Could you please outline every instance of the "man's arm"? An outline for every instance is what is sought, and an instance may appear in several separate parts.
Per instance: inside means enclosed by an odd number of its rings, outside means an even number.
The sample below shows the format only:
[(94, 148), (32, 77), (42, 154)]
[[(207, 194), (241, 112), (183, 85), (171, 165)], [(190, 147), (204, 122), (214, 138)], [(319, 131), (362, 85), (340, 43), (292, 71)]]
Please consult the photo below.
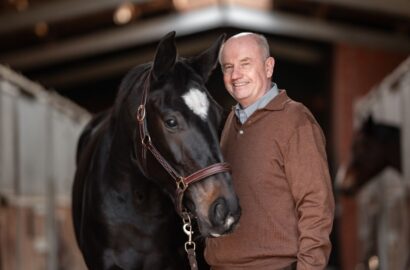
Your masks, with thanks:
[(298, 217), (299, 245), (297, 270), (305, 270), (324, 269), (327, 264), (331, 249), (331, 245), (329, 237), (332, 229), (334, 216), (334, 200), (325, 149), (325, 140), (322, 132), (315, 120), (307, 118), (305, 122), (297, 128), (289, 141), (285, 164), (285, 168), (288, 179), (295, 202)]

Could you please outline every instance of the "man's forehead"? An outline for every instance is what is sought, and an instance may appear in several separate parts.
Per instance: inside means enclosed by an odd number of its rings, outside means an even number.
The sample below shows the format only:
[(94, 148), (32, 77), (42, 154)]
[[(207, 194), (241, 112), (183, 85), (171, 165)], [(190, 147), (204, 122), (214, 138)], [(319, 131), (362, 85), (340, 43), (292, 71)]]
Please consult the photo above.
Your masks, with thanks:
[(247, 62), (252, 61), (255, 59), (260, 58), (260, 50), (256, 47), (246, 46), (242, 46), (239, 48), (225, 48), (222, 54), (221, 61), (222, 65), (227, 64), (235, 62)]
[[(245, 62), (249, 62), (253, 60), (256, 57), (245, 56), (237, 59), (233, 59), (237, 62), (241, 62), (241, 63)], [(224, 66), (225, 65), (230, 63), (230, 59), (226, 59), (226, 61), (223, 61)]]
[(249, 38), (241, 37), (239, 38), (231, 39), (226, 42), (222, 48), (222, 53), (225, 54), (234, 53), (237, 51), (241, 51), (242, 54), (246, 52), (251, 53), (256, 52), (254, 51), (259, 51), (260, 47), (257, 42), (254, 38)]

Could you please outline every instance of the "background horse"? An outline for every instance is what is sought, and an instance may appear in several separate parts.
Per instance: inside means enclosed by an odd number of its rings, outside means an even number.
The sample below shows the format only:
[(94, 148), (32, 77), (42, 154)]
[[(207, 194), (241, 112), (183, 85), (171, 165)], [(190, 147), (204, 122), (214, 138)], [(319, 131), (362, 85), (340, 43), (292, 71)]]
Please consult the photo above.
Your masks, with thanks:
[(378, 123), (376, 124), (370, 116), (362, 125), (358, 131), (353, 136), (353, 141), (350, 160), (348, 162), (346, 168), (339, 170), (335, 185), (337, 191), (347, 194), (354, 195), (358, 190), (386, 168), (391, 167), (401, 173), (401, 158), (400, 129), (397, 127)]
[[(402, 171), (401, 148), (401, 133), (398, 127), (374, 122), (371, 115), (354, 134), (350, 160), (345, 168), (339, 169), (335, 186), (337, 191), (344, 195), (353, 196), (360, 192), (358, 199), (359, 214), (358, 219), (358, 233), (361, 244), (360, 260), (363, 264), (363, 269), (402, 270), (410, 270), (409, 257), (410, 215), (409, 211), (410, 207), (409, 194), (403, 179), (400, 175)], [(393, 169), (388, 172), (387, 168)]]
[[(203, 53), (195, 57), (187, 59), (178, 58), (174, 39), (175, 33), (170, 33), (161, 40), (153, 62), (135, 67), (123, 79), (113, 108), (95, 117), (84, 130), (78, 144), (77, 167), (73, 189), (73, 215), (76, 238), (86, 263), (90, 269), (179, 269), (188, 269), (188, 264), (183, 251), (185, 237), (181, 234), (182, 226), (175, 209), (185, 208), (196, 218), (202, 237), (217, 237), (231, 231), (239, 220), (240, 209), (236, 195), (233, 190), (231, 177), (223, 163), (218, 137), (222, 121), (222, 109), (208, 93), (205, 84), (216, 65), (220, 46), (223, 41), (223, 36)], [(200, 177), (205, 179), (193, 183), (180, 181)], [(179, 196), (175, 197), (176, 191), (181, 191)]]

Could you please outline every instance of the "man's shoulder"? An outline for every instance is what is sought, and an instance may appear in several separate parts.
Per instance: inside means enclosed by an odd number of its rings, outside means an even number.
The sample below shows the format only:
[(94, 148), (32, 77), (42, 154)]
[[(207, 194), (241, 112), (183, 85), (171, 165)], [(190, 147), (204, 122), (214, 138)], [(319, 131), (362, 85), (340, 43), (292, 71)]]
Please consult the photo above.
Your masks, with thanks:
[(289, 98), (289, 100), (286, 104), (284, 110), (284, 117), (290, 122), (288, 123), (293, 123), (296, 127), (301, 126), (307, 124), (317, 124), (317, 122), (315, 118), (309, 108), (302, 103)]

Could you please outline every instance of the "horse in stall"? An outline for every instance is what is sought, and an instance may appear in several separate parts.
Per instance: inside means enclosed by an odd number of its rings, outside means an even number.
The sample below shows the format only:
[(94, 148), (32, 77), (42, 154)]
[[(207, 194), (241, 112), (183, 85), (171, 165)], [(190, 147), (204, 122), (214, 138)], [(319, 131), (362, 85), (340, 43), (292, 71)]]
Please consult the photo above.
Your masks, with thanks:
[[(368, 213), (376, 210), (365, 210), (370, 218), (364, 225), (369, 233), (365, 233), (364, 254), (363, 262), (370, 261), (374, 255), (381, 257), (386, 261), (379, 261), (371, 267), (366, 262), (363, 269), (388, 269), (399, 270), (398, 265), (404, 270), (410, 270), (410, 254), (407, 249), (398, 250), (400, 245), (408, 246), (408, 240), (406, 240), (410, 235), (408, 226), (410, 214), (408, 212), (410, 208), (409, 194), (403, 183), (399, 184), (399, 193), (386, 192), (392, 184), (389, 180), (381, 183), (385, 186), (376, 185), (375, 188), (376, 193), (371, 195), (367, 200), (371, 200), (372, 208), (376, 207), (377, 214)], [(338, 193), (345, 196), (354, 196), (379, 175), (388, 167), (393, 168), (398, 174), (402, 174), (401, 141), (401, 131), (399, 127), (374, 122), (372, 116), (369, 116), (354, 134), (350, 160), (348, 162), (346, 167), (341, 167), (338, 172), (336, 177), (335, 188)], [(382, 196), (394, 196), (398, 197), (387, 198)]]
[(354, 195), (367, 183), (386, 168), (391, 167), (402, 173), (401, 156), (400, 129), (394, 126), (376, 123), (370, 115), (357, 132), (353, 136), (353, 142), (351, 152), (351, 157), (346, 168), (338, 172), (335, 184), (336, 190), (344, 194), (350, 195)]
[[(77, 157), (77, 166), (72, 195), (73, 219), (76, 238), (84, 259), (89, 269), (107, 269), (170, 270), (197, 269), (191, 217), (195, 219), (202, 237), (218, 237), (232, 231), (237, 224), (240, 216), (240, 206), (232, 185), (229, 165), (224, 163), (219, 144), (219, 135), (223, 122), (223, 110), (210, 95), (205, 84), (217, 63), (219, 49), (224, 39), (223, 35), (209, 48), (199, 55), (191, 58), (181, 58), (177, 56), (174, 31), (162, 38), (157, 48), (153, 62), (136, 66), (122, 80), (113, 108), (98, 115), (88, 124), (79, 139)], [(184, 246), (189, 259), (184, 255)]]

